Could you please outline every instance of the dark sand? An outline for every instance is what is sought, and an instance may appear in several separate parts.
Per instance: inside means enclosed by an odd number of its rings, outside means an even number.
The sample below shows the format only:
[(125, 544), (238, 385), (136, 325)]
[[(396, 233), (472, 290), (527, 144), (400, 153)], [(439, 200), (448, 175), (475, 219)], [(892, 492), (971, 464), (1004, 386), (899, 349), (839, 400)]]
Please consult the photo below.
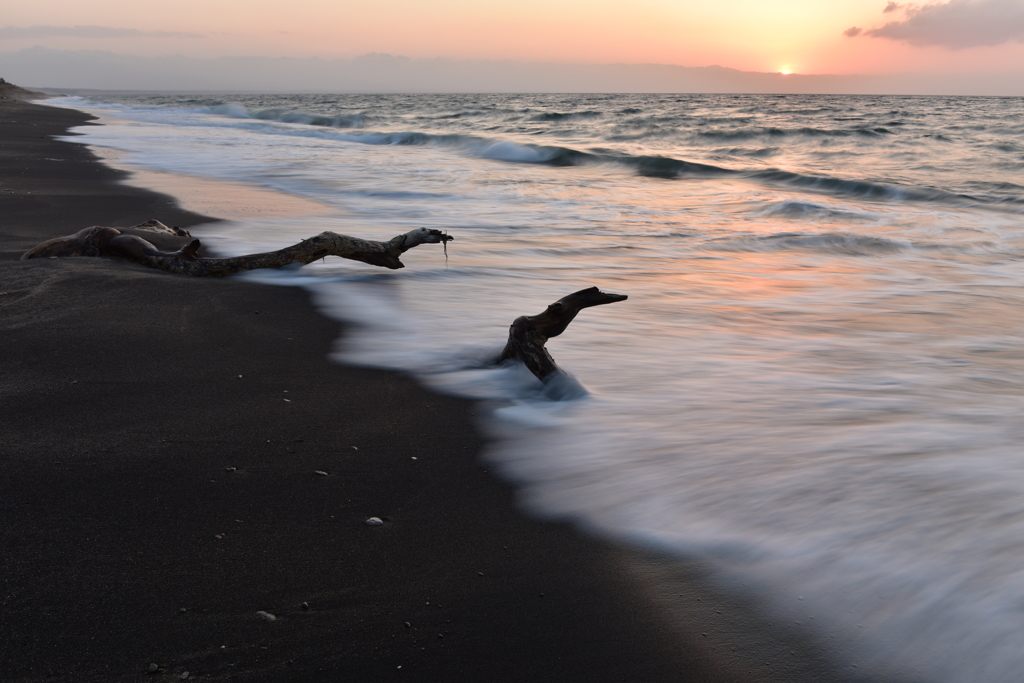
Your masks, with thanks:
[[(100, 164), (86, 147), (51, 138), (91, 118), (81, 112), (0, 100), (0, 368), (0, 679), (16, 681), (99, 681), (204, 679), (250, 681), (658, 681), (825, 680), (811, 656), (789, 654), (792, 644), (745, 621), (742, 609), (720, 616), (714, 598), (694, 589), (692, 576), (664, 576), (665, 567), (647, 568), (660, 590), (686, 594), (665, 610), (665, 597), (642, 589), (633, 553), (587, 537), (565, 524), (534, 520), (519, 513), (511, 490), (485, 469), (472, 403), (431, 393), (400, 375), (333, 364), (325, 359), (341, 329), (315, 312), (303, 290), (166, 274), (124, 262), (89, 258), (17, 261), (21, 253), (42, 240), (92, 225), (129, 226), (150, 218), (184, 227), (212, 220), (180, 209), (172, 198), (118, 183), (126, 174)], [(779, 658), (766, 663), (758, 640), (770, 641)], [(387, 520), (380, 528), (363, 524), (372, 515)], [(271, 623), (256, 615), (261, 609), (278, 617)]]

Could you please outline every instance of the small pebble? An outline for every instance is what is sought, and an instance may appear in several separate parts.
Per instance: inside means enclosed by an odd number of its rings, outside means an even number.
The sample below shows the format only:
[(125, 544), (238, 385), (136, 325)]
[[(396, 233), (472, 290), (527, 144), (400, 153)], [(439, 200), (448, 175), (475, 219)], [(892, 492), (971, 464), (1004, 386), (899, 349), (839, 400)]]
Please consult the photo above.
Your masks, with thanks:
[(186, 613), (186, 608), (182, 607), (180, 608), (179, 609), (179, 613)]
[(308, 602), (304, 602), (299, 606), (304, 610), (309, 610), (310, 608)]
[(190, 675), (188, 671), (186, 671), (181, 674), (180, 679), (183, 680), (187, 679), (189, 676)]
[(383, 525), (383, 521), (378, 517), (372, 517), (365, 520), (365, 524), (369, 526), (378, 526)]
[(225, 471), (232, 472), (238, 471), (237, 470), (237, 468), (233, 466), (227, 466), (229, 467), (225, 467)]
[(285, 399), (282, 400), (286, 402), (291, 402), (290, 399), (285, 398)]
[(322, 476), (329, 476), (327, 472), (325, 471), (317, 470), (316, 469), (315, 474)]
[(147, 669), (147, 673), (151, 674), (156, 673), (159, 669), (158, 665), (155, 663), (150, 663)]
[(411, 628), (411, 624), (409, 621), (405, 621), (407, 622), (404, 622), (404, 626), (408, 629), (409, 628)]
[(272, 622), (277, 620), (276, 616), (266, 611), (260, 610), (255, 614), (266, 622)]
[(351, 449), (357, 451), (359, 450), (358, 447), (357, 447), (353, 445), (352, 447), (351, 445)]

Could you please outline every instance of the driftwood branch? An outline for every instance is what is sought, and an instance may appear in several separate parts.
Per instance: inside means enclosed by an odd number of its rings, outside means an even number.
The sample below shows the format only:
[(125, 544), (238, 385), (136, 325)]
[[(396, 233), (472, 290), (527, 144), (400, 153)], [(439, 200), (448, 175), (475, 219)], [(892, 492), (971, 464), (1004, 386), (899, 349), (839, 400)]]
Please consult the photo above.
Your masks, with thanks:
[(589, 307), (623, 301), (629, 297), (623, 295), (603, 292), (596, 287), (591, 287), (568, 295), (548, 306), (544, 312), (533, 316), (522, 316), (515, 319), (510, 327), (508, 341), (500, 357), (499, 362), (509, 359), (521, 360), (539, 379), (544, 380), (554, 373), (561, 372), (544, 346), (549, 338), (560, 335), (581, 310)]
[(80, 256), (116, 256), (171, 272), (199, 276), (222, 276), (244, 271), (263, 268), (278, 268), (294, 263), (306, 264), (328, 256), (337, 256), (391, 269), (405, 267), (398, 257), (404, 252), (421, 244), (446, 242), (455, 239), (437, 230), (421, 228), (402, 234), (383, 242), (362, 239), (331, 232), (325, 232), (286, 248), (275, 251), (228, 258), (199, 258), (200, 240), (191, 238), (188, 232), (179, 228), (169, 228), (158, 221), (153, 220), (131, 228), (89, 227), (70, 236), (53, 239), (43, 243), (23, 255), (22, 259)]
[[(130, 228), (90, 227), (71, 235), (46, 241), (23, 255), (22, 259), (86, 256), (116, 256), (174, 273), (202, 276), (221, 276), (262, 268), (278, 268), (295, 263), (306, 264), (332, 255), (393, 269), (404, 267), (399, 258), (402, 253), (421, 244), (447, 242), (455, 238), (436, 230), (421, 228), (399, 235), (387, 241), (371, 241), (331, 232), (325, 232), (280, 250), (227, 258), (199, 258), (200, 241), (181, 228), (170, 228), (154, 220)], [(561, 371), (545, 347), (547, 340), (561, 334), (582, 309), (626, 300), (628, 296), (603, 292), (595, 286), (568, 295), (551, 304), (540, 315), (516, 317), (510, 328), (508, 341), (497, 361), (514, 359), (522, 362), (542, 381)]]

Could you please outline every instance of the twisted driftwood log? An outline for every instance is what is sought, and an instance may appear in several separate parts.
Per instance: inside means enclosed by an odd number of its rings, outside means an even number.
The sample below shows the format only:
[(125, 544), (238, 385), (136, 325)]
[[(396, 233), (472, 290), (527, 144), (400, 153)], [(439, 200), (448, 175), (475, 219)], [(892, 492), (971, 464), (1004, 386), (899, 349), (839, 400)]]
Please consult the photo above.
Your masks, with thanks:
[(532, 316), (522, 316), (515, 319), (510, 327), (508, 341), (497, 362), (512, 359), (521, 360), (539, 379), (544, 380), (553, 374), (561, 372), (544, 345), (549, 338), (560, 335), (580, 311), (585, 308), (626, 300), (628, 296), (603, 292), (596, 287), (591, 287), (568, 295), (548, 306), (543, 313)]
[(413, 247), (428, 243), (445, 243), (455, 238), (436, 230), (421, 228), (397, 236), (385, 242), (366, 240), (327, 231), (294, 245), (277, 251), (227, 258), (198, 258), (200, 241), (181, 228), (169, 228), (158, 221), (152, 220), (131, 228), (89, 227), (69, 236), (48, 240), (23, 255), (21, 259), (81, 256), (117, 256), (174, 273), (202, 276), (222, 276), (253, 269), (282, 267), (294, 263), (305, 264), (332, 255), (392, 269), (404, 268), (398, 256)]
[[(445, 243), (455, 238), (436, 230), (421, 228), (397, 236), (385, 242), (366, 240), (327, 231), (294, 245), (277, 251), (227, 258), (198, 258), (200, 242), (182, 228), (169, 228), (155, 219), (130, 228), (89, 227), (72, 235), (46, 241), (23, 255), (22, 259), (82, 256), (116, 256), (174, 273), (202, 276), (222, 276), (253, 269), (282, 267), (294, 263), (305, 264), (332, 255), (393, 269), (405, 267), (398, 258), (402, 253), (418, 245), (429, 243)], [(582, 309), (626, 300), (628, 296), (603, 292), (595, 286), (565, 296), (552, 304), (541, 314), (516, 318), (510, 327), (508, 341), (498, 360), (516, 359), (522, 362), (542, 381), (561, 371), (545, 347), (547, 339), (560, 335)]]

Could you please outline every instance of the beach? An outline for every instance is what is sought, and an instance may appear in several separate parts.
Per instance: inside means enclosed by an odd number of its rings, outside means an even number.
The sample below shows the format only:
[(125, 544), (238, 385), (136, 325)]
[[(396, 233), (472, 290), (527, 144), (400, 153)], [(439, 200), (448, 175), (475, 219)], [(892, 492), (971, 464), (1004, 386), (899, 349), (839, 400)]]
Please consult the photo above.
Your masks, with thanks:
[(152, 677), (246, 680), (653, 681), (823, 680), (817, 658), (742, 610), (678, 573), (642, 561), (639, 553), (589, 537), (567, 524), (523, 516), (511, 488), (489, 471), (471, 402), (426, 391), (404, 375), (328, 362), (340, 326), (318, 315), (302, 289), (177, 276), (110, 259), (17, 260), (23, 252), (43, 240), (93, 225), (127, 227), (152, 218), (184, 228), (214, 220), (182, 210), (173, 198), (121, 183), (126, 173), (101, 164), (87, 147), (52, 139), (90, 118), (81, 112), (7, 100), (0, 103), (2, 120), (0, 325), (5, 339), (0, 411), (3, 416), (2, 593), (0, 673), (6, 681), (118, 681)]

